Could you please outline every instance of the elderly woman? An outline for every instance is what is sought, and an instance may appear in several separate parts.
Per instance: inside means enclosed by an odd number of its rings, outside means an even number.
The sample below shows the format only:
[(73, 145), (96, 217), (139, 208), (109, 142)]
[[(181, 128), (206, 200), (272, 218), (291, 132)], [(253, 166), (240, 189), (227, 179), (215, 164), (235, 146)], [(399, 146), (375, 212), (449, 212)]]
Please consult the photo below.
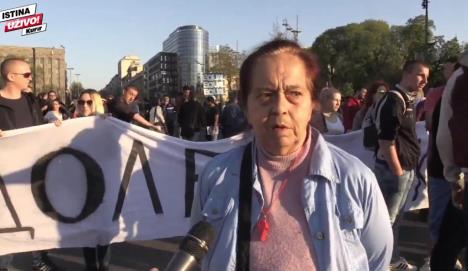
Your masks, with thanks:
[(321, 90), (319, 99), (321, 108), (320, 112), (315, 113), (312, 120), (312, 125), (324, 134), (333, 135), (337, 135), (345, 133), (345, 128), (343, 122), (343, 117), (339, 111), (341, 103), (341, 94), (339, 90), (335, 88), (328, 88), (328, 87)]
[(253, 140), (248, 144), (215, 157), (205, 168), (199, 179), (193, 207), (193, 222), (204, 220), (212, 224), (217, 231), (217, 237), (202, 265), (202, 270), (350, 270), (386, 270), (390, 261), (393, 239), (386, 206), (373, 173), (356, 158), (326, 142), (319, 132), (309, 125), (313, 109), (314, 80), (317, 75), (315, 58), (292, 41), (274, 40), (260, 47), (245, 60), (241, 68), (239, 101), (253, 130)]

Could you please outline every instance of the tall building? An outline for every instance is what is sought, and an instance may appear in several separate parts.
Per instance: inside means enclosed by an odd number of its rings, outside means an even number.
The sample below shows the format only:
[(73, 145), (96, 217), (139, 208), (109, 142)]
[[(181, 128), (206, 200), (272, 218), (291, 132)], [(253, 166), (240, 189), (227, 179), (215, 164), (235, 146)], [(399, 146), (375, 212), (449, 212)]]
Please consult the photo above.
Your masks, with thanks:
[(177, 59), (177, 53), (160, 52), (144, 63), (145, 81), (145, 88), (148, 92), (149, 98), (151, 100), (156, 97), (159, 97), (165, 95), (175, 96), (179, 90), (178, 74)]
[(45, 91), (54, 90), (58, 92), (59, 96), (65, 99), (67, 84), (67, 65), (65, 61), (65, 48), (59, 48), (25, 47), (13, 46), (0, 46), (0, 63), (6, 58), (13, 57), (19, 57), (24, 59), (29, 62), (33, 76), (33, 80), (32, 84), (33, 92), (37, 93)]
[(144, 88), (143, 67), (140, 62), (140, 57), (133, 55), (125, 56), (119, 60), (118, 65), (118, 74), (121, 81), (121, 87), (123, 88), (129, 85), (135, 86), (139, 88), (141, 92), (141, 96), (147, 98), (148, 94)]
[(185, 26), (182, 26), (173, 31), (163, 43), (163, 51), (166, 52), (176, 53), (178, 57), (177, 61), (178, 65), (179, 83), (179, 87), (186, 85), (194, 87), (198, 90), (202, 90), (203, 76), (207, 70), (208, 58), (208, 50), (209, 36), (208, 32), (199, 26), (193, 25), (189, 25)]
[(128, 75), (130, 73), (130, 78), (143, 70), (142, 64), (141, 66), (140, 62), (140, 58), (139, 57), (134, 55), (129, 55), (131, 56), (125, 56), (121, 59), (119, 60), (118, 65), (118, 74), (121, 79)]

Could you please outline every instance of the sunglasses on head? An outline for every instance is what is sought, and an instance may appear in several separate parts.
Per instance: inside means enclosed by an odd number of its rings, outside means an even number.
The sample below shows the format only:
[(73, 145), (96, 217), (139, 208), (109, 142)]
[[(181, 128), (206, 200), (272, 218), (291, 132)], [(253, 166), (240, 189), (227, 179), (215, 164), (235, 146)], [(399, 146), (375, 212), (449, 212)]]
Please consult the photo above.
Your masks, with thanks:
[(31, 77), (32, 73), (30, 72), (26, 72), (28, 73), (12, 73), (17, 75), (21, 75), (25, 78), (27, 78)]
[(93, 102), (92, 100), (85, 100), (87, 101), (83, 100), (78, 100), (78, 105), (82, 106), (86, 103), (88, 106), (92, 106)]

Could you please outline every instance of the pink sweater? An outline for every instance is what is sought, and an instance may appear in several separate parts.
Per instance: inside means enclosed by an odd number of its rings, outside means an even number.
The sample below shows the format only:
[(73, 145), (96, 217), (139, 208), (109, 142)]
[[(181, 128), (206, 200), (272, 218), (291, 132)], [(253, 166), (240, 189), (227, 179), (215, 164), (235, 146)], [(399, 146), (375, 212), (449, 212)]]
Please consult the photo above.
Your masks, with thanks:
[[(270, 271), (279, 270), (317, 270), (315, 255), (309, 228), (303, 209), (302, 198), (302, 188), (303, 180), (307, 174), (309, 169), (311, 140), (309, 136), (303, 147), (296, 152), (286, 156), (273, 156), (267, 153), (261, 146), (257, 146), (258, 163), (265, 203), (265, 206), (270, 206), (273, 191), (274, 199), (268, 219), (270, 227), (269, 235), (267, 240), (262, 242), (259, 238), (259, 232), (256, 227), (252, 235), (250, 255), (250, 270), (266, 270)], [(289, 180), (284, 190), (278, 200), (278, 191), (282, 183), (285, 179)], [(287, 170), (294, 161), (296, 166), (289, 171)]]

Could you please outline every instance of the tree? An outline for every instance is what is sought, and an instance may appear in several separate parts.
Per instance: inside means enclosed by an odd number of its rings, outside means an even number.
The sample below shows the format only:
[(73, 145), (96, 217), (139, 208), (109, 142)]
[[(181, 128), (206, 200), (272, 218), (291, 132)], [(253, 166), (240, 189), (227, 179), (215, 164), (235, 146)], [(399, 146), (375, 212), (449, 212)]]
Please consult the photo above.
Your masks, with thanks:
[(463, 46), (455, 39), (445, 41), (443, 37), (434, 35), (435, 26), (433, 21), (429, 20), (428, 43), (426, 43), (425, 16), (418, 16), (408, 20), (405, 25), (389, 26), (385, 21), (367, 20), (361, 23), (354, 23), (327, 30), (318, 37), (312, 45), (311, 50), (320, 57), (321, 70), (326, 72), (326, 78), (336, 87), (341, 89), (345, 86), (363, 87), (378, 79), (383, 79), (391, 84), (396, 83), (401, 75), (401, 69), (406, 61), (418, 59), (426, 61), (430, 66), (431, 73), (429, 85), (437, 85), (443, 80), (441, 64), (455, 55), (459, 55)]
[(281, 30), (281, 26), (278, 21), (275, 21), (272, 26), (272, 32), (270, 34), (271, 38), (274, 39), (287, 39), (287, 34), (282, 31)]
[(447, 41), (444, 41), (440, 49), (440, 53), (439, 60), (442, 63), (446, 62), (453, 59), (454, 58), (458, 58), (463, 51), (462, 45), (461, 45), (456, 37), (452, 39)]
[(79, 82), (73, 82), (72, 84), (71, 82), (70, 88), (71, 94), (73, 98), (77, 98), (79, 95), (84, 89), (81, 83)]
[(328, 30), (319, 36), (314, 42), (311, 48), (320, 58), (322, 72), (327, 70), (328, 78), (336, 87), (341, 88), (346, 85), (347, 86), (361, 87), (365, 86), (373, 81), (384, 78), (389, 75), (393, 78), (396, 70), (400, 65), (402, 61), (402, 57), (397, 47), (388, 46), (392, 44), (393, 36), (389, 26), (386, 22), (373, 20), (368, 20), (359, 24), (351, 24)]
[(232, 91), (231, 86), (233, 79), (239, 75), (239, 70), (237, 58), (238, 53), (233, 50), (227, 46), (221, 46), (218, 52), (212, 54), (214, 65), (210, 68), (210, 72), (219, 73), (223, 74), (226, 78), (229, 92)]
[(405, 26), (395, 28), (396, 34), (401, 36), (398, 39), (398, 43), (406, 60), (418, 59), (425, 60), (428, 62), (434, 61), (434, 44), (436, 40), (433, 32), (435, 28), (434, 22), (431, 20), (429, 20), (428, 25), (428, 38), (429, 44), (426, 44), (425, 16), (421, 15), (414, 18), (408, 20)]

